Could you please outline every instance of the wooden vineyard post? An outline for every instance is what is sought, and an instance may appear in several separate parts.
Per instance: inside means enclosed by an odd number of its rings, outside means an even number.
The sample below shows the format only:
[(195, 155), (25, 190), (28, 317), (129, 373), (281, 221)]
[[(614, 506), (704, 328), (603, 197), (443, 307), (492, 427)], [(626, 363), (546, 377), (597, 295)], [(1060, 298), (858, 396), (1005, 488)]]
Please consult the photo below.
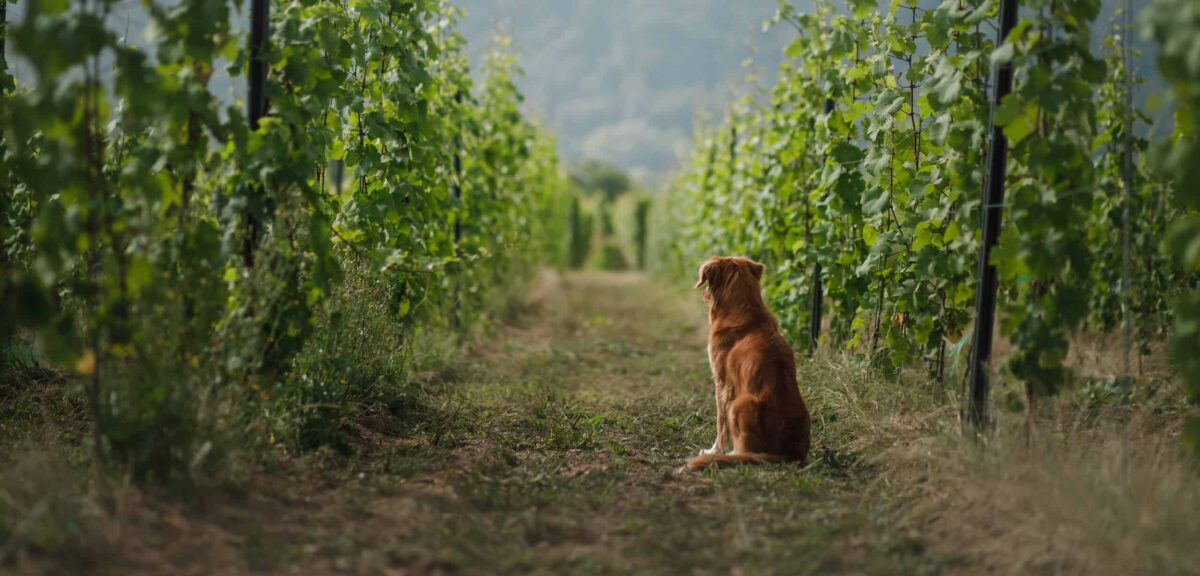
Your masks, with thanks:
[[(811, 355), (816, 351), (821, 330), (822, 321), (823, 287), (821, 276), (822, 270), (821, 264), (818, 260), (814, 265), (813, 274), (813, 280), (812, 297), (810, 305), (810, 331), (809, 350)], [(834, 101), (828, 97), (825, 101), (825, 114), (831, 114), (834, 109)], [(809, 243), (811, 251), (811, 237)]]
[[(990, 137), (987, 156), (988, 170), (984, 177), (982, 215), (982, 239), (978, 264), (978, 282), (976, 294), (976, 312), (970, 368), (970, 389), (967, 401), (966, 421), (977, 430), (984, 427), (988, 421), (987, 408), (989, 390), (988, 367), (991, 359), (997, 287), (997, 274), (995, 266), (990, 262), (990, 255), (999, 238), (1003, 211), (1008, 143), (1001, 127), (995, 125), (996, 108), (1012, 90), (1013, 70), (1011, 62), (1003, 62), (997, 68), (989, 121)], [(1018, 11), (1018, 0), (1001, 0), (999, 12), (1000, 26), (998, 30), (997, 47), (1002, 45), (1015, 25)]]
[[(257, 130), (261, 119), (266, 113), (267, 108), (266, 89), (267, 65), (266, 53), (269, 34), (269, 0), (252, 0), (250, 31), (250, 55), (248, 85), (248, 124), (251, 130)], [(257, 245), (260, 224), (254, 210), (252, 202), (244, 210), (245, 235), (243, 239), (243, 265), (250, 269), (254, 264), (254, 251)]]

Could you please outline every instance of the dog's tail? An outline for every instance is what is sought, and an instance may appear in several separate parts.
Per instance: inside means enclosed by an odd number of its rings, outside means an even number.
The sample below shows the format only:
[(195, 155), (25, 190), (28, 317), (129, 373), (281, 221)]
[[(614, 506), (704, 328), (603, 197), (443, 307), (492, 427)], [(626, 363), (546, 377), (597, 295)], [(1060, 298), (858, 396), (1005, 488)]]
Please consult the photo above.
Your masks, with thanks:
[(686, 465), (687, 470), (698, 471), (703, 469), (711, 464), (722, 465), (754, 463), (774, 463), (800, 460), (796, 456), (760, 453), (732, 453), (730, 454), (706, 454), (697, 456), (689, 460)]

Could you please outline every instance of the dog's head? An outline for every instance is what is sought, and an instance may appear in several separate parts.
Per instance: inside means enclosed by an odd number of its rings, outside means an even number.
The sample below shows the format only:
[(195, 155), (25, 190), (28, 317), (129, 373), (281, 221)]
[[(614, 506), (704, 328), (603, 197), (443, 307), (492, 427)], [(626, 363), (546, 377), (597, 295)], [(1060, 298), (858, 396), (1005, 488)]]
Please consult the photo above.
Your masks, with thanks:
[(734, 300), (744, 300), (748, 298), (752, 301), (761, 301), (759, 284), (765, 269), (764, 265), (743, 257), (714, 257), (701, 265), (698, 271), (698, 278), (695, 288), (706, 287), (701, 297), (713, 308)]

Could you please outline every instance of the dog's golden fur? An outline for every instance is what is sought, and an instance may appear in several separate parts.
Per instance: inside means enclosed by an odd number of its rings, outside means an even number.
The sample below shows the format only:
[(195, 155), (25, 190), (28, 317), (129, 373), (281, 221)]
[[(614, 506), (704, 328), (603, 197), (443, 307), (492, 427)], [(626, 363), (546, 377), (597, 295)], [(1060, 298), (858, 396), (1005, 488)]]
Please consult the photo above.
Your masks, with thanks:
[[(714, 257), (700, 267), (696, 288), (706, 284), (703, 297), (710, 309), (709, 357), (716, 389), (717, 437), (711, 449), (703, 450), (686, 464), (690, 470), (699, 470), (713, 463), (805, 461), (810, 447), (810, 416), (797, 387), (794, 353), (782, 335), (777, 321), (763, 301), (760, 290), (760, 281), (765, 266), (742, 257)], [(728, 442), (732, 442), (732, 453), (724, 454)]]

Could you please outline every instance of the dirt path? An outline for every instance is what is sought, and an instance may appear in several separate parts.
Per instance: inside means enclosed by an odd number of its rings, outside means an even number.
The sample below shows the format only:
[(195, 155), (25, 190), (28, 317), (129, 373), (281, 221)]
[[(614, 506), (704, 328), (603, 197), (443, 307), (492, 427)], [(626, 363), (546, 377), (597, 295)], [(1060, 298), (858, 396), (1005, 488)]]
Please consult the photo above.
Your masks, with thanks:
[[(362, 424), (363, 446), (354, 460), (314, 458), (280, 465), (280, 470), (246, 472), (233, 486), (204, 491), (185, 506), (173, 499), (140, 496), (115, 504), (117, 513), (86, 552), (65, 567), (101, 572), (244, 573), (599, 573), (728, 574), (918, 573), (935, 571), (913, 540), (894, 533), (877, 499), (861, 496), (868, 480), (823, 458), (818, 436), (814, 465), (802, 470), (792, 466), (748, 467), (681, 475), (674, 473), (685, 457), (711, 442), (714, 428), (704, 343), (704, 312), (696, 294), (676, 292), (635, 275), (589, 273), (545, 280), (512, 325), (501, 327), (457, 364), (422, 375), (425, 391), (399, 429), (386, 419)], [(27, 565), (28, 569), (56, 571), (63, 563)]]

